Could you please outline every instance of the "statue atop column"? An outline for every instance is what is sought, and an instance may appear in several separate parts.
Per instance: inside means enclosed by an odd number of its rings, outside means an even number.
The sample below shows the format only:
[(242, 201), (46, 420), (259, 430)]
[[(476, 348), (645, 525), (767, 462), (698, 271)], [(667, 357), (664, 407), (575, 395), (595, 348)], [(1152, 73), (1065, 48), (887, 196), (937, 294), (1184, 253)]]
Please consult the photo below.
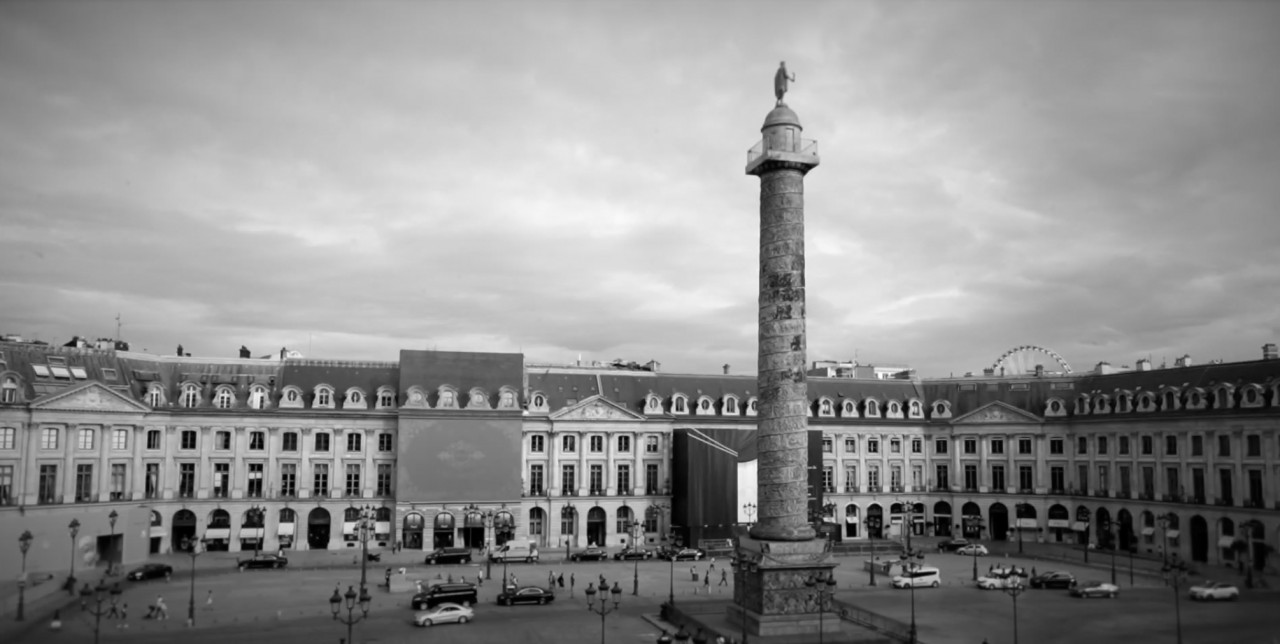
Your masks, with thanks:
[(784, 96), (788, 89), (788, 81), (795, 82), (796, 78), (794, 73), (788, 74), (784, 61), (782, 61), (775, 75), (774, 84), (775, 94), (777, 101), (777, 106), (782, 106), (785, 104), (783, 100)]

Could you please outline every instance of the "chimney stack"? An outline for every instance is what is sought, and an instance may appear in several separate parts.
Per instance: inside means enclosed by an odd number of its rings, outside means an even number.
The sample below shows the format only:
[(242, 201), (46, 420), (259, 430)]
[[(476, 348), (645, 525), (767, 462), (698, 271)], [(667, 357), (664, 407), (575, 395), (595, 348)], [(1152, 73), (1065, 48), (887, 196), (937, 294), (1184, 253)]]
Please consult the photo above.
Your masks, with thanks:
[(1188, 367), (1192, 366), (1192, 360), (1190, 354), (1185, 354), (1175, 360), (1175, 367)]
[(724, 375), (729, 375), (730, 373), (730, 365), (726, 363), (726, 364), (723, 365), (723, 371)]
[(1276, 343), (1267, 343), (1262, 346), (1264, 360), (1275, 360), (1280, 358), (1280, 354), (1278, 352)]
[(1151, 361), (1146, 358), (1140, 358), (1136, 363), (1136, 370), (1141, 372), (1150, 371), (1152, 368)]

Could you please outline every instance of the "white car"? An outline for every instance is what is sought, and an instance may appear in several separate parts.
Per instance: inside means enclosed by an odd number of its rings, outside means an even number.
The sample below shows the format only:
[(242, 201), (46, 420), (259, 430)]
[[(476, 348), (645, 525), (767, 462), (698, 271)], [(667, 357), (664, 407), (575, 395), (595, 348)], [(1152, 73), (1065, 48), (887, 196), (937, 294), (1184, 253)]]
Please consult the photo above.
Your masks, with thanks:
[(934, 567), (922, 566), (892, 578), (892, 584), (894, 588), (927, 587), (936, 588), (940, 586), (940, 570)]
[(1115, 598), (1119, 591), (1118, 585), (1097, 581), (1090, 581), (1072, 587), (1069, 592), (1071, 596), (1086, 598), (1092, 598), (1096, 597), (1107, 598)]
[(989, 571), (988, 576), (997, 577), (1007, 577), (1011, 576), (1026, 577), (1030, 577), (1025, 568), (1019, 566), (1015, 566), (1003, 564), (999, 564), (992, 567)]
[(1007, 576), (982, 576), (977, 580), (976, 585), (979, 589), (988, 590), (1010, 588), (1021, 585), (1021, 578), (1013, 575)]
[(989, 554), (987, 548), (981, 544), (970, 544), (961, 547), (955, 550), (956, 555), (977, 556), (985, 556)]
[(1233, 601), (1238, 599), (1240, 594), (1237, 586), (1219, 582), (1207, 582), (1190, 588), (1189, 595), (1191, 600), (1224, 600)]
[(416, 612), (414, 616), (414, 623), (418, 626), (432, 626), (437, 624), (452, 623), (465, 624), (474, 618), (474, 612), (472, 608), (453, 603), (442, 603), (430, 609)]

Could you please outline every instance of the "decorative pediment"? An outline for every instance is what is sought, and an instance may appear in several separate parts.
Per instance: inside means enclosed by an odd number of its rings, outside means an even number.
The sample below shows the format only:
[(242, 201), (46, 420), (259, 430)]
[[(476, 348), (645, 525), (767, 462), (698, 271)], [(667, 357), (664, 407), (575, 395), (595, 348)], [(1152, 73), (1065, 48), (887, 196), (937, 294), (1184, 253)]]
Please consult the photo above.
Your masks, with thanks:
[(550, 415), (552, 420), (593, 420), (644, 421), (646, 417), (625, 408), (597, 394), (587, 398), (574, 405), (563, 408)]
[(151, 411), (149, 407), (95, 381), (89, 381), (34, 401), (31, 406), (32, 410), (53, 411), (125, 412), (130, 413), (147, 413)]
[(953, 420), (953, 424), (988, 424), (1011, 423), (1039, 423), (1042, 419), (1036, 415), (1000, 401), (995, 401), (966, 414), (960, 416)]

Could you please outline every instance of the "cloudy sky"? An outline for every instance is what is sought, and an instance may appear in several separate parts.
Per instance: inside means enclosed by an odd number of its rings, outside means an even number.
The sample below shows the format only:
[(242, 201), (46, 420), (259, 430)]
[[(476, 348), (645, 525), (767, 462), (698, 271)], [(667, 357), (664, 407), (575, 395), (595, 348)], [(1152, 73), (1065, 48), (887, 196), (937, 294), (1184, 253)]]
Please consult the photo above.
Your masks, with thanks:
[(135, 350), (233, 356), (242, 344), (260, 355), (286, 346), (320, 358), (396, 360), (400, 348), (523, 352), (531, 362), (658, 359), (666, 372), (754, 371), (759, 180), (744, 173), (747, 152), (773, 102), (772, 77), (781, 59), (798, 77), (786, 99), (820, 147), (822, 163), (806, 180), (809, 358), (911, 365), (928, 377), (979, 371), (1010, 347), (1029, 343), (1057, 350), (1079, 371), (1101, 360), (1258, 359), (1262, 343), (1280, 339), (1280, 3), (1254, 2), (477, 2), (105, 2), (0, 3), (0, 331), (54, 342), (115, 335), (117, 313)]

